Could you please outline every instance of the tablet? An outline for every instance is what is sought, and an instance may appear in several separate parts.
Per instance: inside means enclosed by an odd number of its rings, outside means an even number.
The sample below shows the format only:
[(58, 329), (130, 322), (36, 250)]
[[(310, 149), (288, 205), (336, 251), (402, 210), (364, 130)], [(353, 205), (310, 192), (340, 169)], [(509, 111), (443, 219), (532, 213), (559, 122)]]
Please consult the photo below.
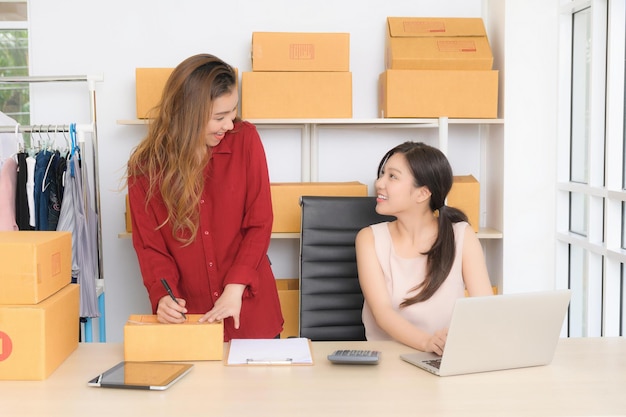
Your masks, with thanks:
[(107, 388), (138, 389), (148, 390), (165, 390), (179, 380), (191, 370), (194, 364), (157, 362), (139, 362), (123, 361), (89, 381), (88, 386)]

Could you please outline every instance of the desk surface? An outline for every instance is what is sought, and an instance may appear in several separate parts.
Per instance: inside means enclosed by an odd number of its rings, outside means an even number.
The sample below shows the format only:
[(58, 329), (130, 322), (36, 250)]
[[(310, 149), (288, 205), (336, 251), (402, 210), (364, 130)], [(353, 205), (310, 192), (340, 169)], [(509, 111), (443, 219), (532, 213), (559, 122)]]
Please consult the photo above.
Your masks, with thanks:
[[(560, 340), (553, 362), (546, 366), (449, 377), (437, 377), (402, 361), (398, 355), (412, 350), (394, 342), (313, 342), (314, 366), (225, 366), (220, 362), (197, 362), (192, 372), (166, 391), (142, 391), (92, 388), (85, 385), (88, 380), (123, 359), (123, 344), (82, 344), (46, 381), (0, 381), (0, 415), (5, 416), (105, 416), (110, 417), (143, 416), (247, 416), (378, 416), (426, 415), (431, 416), (470, 415), (489, 416), (626, 415), (626, 338), (582, 338)], [(381, 363), (376, 366), (332, 365), (325, 356), (338, 348), (379, 349), (382, 353)]]

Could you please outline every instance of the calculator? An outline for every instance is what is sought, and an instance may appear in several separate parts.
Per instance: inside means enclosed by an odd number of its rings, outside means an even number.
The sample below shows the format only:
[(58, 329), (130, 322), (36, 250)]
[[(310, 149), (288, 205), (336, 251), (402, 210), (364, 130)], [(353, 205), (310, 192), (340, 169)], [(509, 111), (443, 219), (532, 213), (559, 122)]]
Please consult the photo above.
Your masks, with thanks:
[(365, 350), (347, 349), (345, 350), (336, 350), (326, 358), (333, 363), (340, 364), (373, 365), (378, 364), (380, 357), (380, 352), (375, 350)]

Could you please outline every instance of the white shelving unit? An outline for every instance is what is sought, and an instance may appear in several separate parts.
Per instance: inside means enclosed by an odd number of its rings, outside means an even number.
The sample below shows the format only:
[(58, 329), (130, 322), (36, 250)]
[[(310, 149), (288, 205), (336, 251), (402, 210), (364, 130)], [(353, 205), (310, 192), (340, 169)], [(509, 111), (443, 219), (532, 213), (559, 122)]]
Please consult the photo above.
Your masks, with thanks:
[[(446, 117), (438, 118), (398, 118), (348, 119), (252, 119), (246, 120), (262, 128), (300, 128), (301, 134), (301, 182), (318, 181), (319, 168), (318, 151), (320, 130), (325, 128), (342, 129), (371, 129), (382, 128), (387, 129), (391, 128), (408, 129), (438, 129), (438, 147), (447, 155), (448, 149), (449, 125), (477, 125), (481, 126), (500, 125), (504, 123), (504, 119), (450, 119)], [(479, 239), (502, 239), (503, 232), (492, 227), (481, 227), (478, 232)], [(127, 119), (116, 121), (121, 125), (145, 125), (149, 124), (149, 119)], [(299, 233), (272, 233), (272, 239), (299, 239)], [(127, 237), (129, 234), (120, 234), (120, 237)], [(481, 138), (482, 141), (489, 141), (489, 138)]]

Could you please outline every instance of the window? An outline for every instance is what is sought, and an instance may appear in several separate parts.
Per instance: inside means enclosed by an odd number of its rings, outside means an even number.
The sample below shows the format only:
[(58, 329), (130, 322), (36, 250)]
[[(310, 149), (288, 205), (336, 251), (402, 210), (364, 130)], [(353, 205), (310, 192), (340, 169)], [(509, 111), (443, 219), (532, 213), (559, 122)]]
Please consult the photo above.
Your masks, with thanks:
[(571, 288), (573, 293), (567, 327), (569, 336), (626, 336), (626, 283), (624, 277), (626, 257), (626, 144), (624, 112), (626, 99), (624, 62), (626, 55), (626, 0), (562, 0), (561, 29), (561, 61), (559, 73), (566, 82), (560, 85), (559, 146), (557, 201), (557, 286)]
[[(26, 1), (0, 1), (0, 77), (29, 76), (28, 59), (28, 51), (27, 10)], [(21, 124), (29, 124), (30, 119), (29, 96), (29, 86), (25, 84), (8, 84), (2, 83), (0, 87), (0, 111), (16, 120)]]

